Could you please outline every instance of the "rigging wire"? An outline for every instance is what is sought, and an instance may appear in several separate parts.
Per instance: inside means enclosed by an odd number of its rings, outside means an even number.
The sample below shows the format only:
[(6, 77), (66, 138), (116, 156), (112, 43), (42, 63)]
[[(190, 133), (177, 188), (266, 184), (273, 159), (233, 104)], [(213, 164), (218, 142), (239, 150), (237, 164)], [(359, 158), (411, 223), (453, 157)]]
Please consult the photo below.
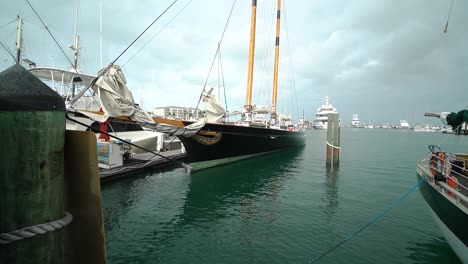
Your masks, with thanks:
[[(268, 20), (266, 20), (267, 14), (267, 5), (263, 5), (263, 8), (265, 20), (264, 27), (268, 28), (268, 32), (263, 43), (265, 52), (264, 52), (261, 66), (260, 75), (260, 80), (257, 87), (256, 92), (254, 96), (254, 101), (259, 103), (260, 97), (263, 96), (266, 98), (269, 98), (268, 91), (270, 91), (268, 80), (269, 79), (264, 76), (268, 75), (266, 73), (271, 71), (271, 65), (268, 60), (271, 54), (269, 52), (272, 45), (269, 44), (271, 39), (269, 38), (272, 34), (273, 26), (276, 20), (276, 12), (275, 2), (271, 1), (272, 5), (271, 9), (273, 9), (272, 15), (270, 21), (269, 28), (267, 25)], [(267, 88), (262, 89), (264, 81), (265, 80)], [(266, 105), (269, 105), (269, 99), (267, 99)], [(262, 92), (264, 93), (262, 96)]]
[(156, 19), (141, 33), (140, 34), (140, 35), (123, 50), (111, 63), (112, 66), (128, 49), (143, 35), (143, 34), (156, 22), (178, 1), (179, 0), (174, 0)]
[(289, 39), (289, 33), (287, 23), (286, 6), (285, 2), (287, 1), (283, 1), (284, 11), (285, 29), (288, 46), (289, 53), (291, 74), (293, 89), (293, 99), (296, 101), (292, 103), (294, 104), (292, 105), (296, 105), (296, 115), (299, 115), (299, 111), (297, 97), (295, 82), (293, 65), (292, 60), (292, 56), (291, 47)]
[(448, 31), (448, 27), (449, 21), (451, 14), (452, 9), (454, 1), (455, 0), (452, 0), (451, 3), (451, 5), (449, 11), (447, 20), (443, 33), (447, 33)]
[(46, 29), (57, 45), (72, 67), (76, 70), (75, 66), (74, 65), (60, 45), (54, 36), (51, 32), (48, 27), (36, 11), (29, 1), (30, 0), (25, 0), (29, 5), (39, 19), (43, 25), (45, 29)]
[(229, 11), (229, 15), (225, 26), (224, 24), (224, 29), (220, 39), (218, 42), (218, 46), (216, 49), (215, 56), (214, 54), (213, 60), (211, 63), (210, 72), (209, 70), (208, 75), (206, 78), (205, 83), (198, 99), (197, 105), (194, 110), (198, 110), (198, 105), (199, 105), (204, 91), (212, 70), (217, 57), (218, 57), (218, 51), (219, 53), (221, 46), (222, 41), (223, 43), (224, 33), (226, 33), (227, 26), (229, 25), (229, 20), (231, 19), (232, 11), (234, 10), (234, 6), (236, 5), (237, 0), (234, 0), (231, 7), (231, 11)]
[(0, 29), (9, 25), (15, 22), (16, 20), (16, 19), (2, 26), (0, 26)]
[(91, 83), (77, 94), (74, 98), (78, 98), (82, 96), (89, 88), (95, 84), (98, 78), (105, 74), (110, 67), (115, 64), (116, 61), (134, 44), (147, 30), (165, 14), (178, 0), (174, 0), (154, 21), (148, 26), (147, 26), (145, 30), (122, 51), (105, 69), (100, 71), (99, 73)]
[(218, 43), (218, 46), (213, 59), (212, 62), (208, 75), (205, 82), (201, 93), (199, 99), (195, 108), (195, 110), (198, 110), (198, 107), (200, 102), (202, 98), (203, 92), (206, 87), (210, 75), (217, 57), (220, 50), (220, 46), (221, 44), (228, 25), (234, 8), (235, 4), (237, 0), (234, 0), (233, 4), (232, 6), (227, 20), (223, 31), (220, 39)]
[(221, 77), (223, 86), (224, 96), (225, 106), (225, 110), (228, 111), (227, 99), (226, 94), (226, 89), (225, 85), (224, 72), (222, 64), (221, 51), (219, 51), (219, 57), (221, 73)]
[(122, 68), (129, 62), (142, 50), (162, 31), (185, 9), (193, 0), (190, 0), (178, 13), (161, 28), (157, 33), (153, 35), (153, 37), (149, 40), (135, 53), (122, 65)]
[(12, 53), (10, 49), (7, 48), (9, 47), (6, 47), (0, 40), (0, 44), (7, 52), (14, 60), (16, 63), (19, 63), (15, 57)]

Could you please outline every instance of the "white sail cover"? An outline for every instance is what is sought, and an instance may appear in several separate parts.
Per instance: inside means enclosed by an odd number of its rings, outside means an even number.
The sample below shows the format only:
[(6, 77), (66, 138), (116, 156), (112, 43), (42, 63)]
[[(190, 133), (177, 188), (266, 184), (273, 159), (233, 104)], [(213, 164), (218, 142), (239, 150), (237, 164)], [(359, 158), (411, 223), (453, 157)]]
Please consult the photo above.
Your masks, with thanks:
[(213, 88), (212, 88), (208, 90), (204, 88), (203, 95), (203, 101), (205, 102), (206, 120), (207, 122), (214, 123), (218, 121), (223, 117), (224, 117), (225, 111), (224, 107), (222, 106), (216, 97), (211, 94), (213, 90)]
[(119, 65), (113, 65), (108, 68), (105, 68), (100, 71), (98, 75), (99, 77), (95, 84), (95, 90), (97, 90), (98, 95), (104, 115), (94, 120), (102, 122), (106, 121), (110, 117), (114, 117), (125, 116), (136, 122), (149, 123), (154, 123), (153, 118), (140, 107), (135, 104), (132, 94), (127, 86), (127, 81)]
[(126, 85), (126, 79), (119, 65), (113, 65), (108, 68), (102, 69), (99, 73), (100, 76), (96, 82), (94, 87), (97, 92), (99, 102), (104, 114), (94, 113), (86, 110), (70, 109), (81, 113), (98, 122), (105, 122), (110, 116), (115, 118), (125, 116), (136, 122), (142, 126), (159, 132), (177, 136), (182, 136), (189, 137), (195, 134), (204, 126), (205, 122), (204, 119), (182, 128), (175, 126), (163, 124), (156, 124), (149, 114), (145, 112), (142, 108), (134, 104), (134, 100), (132, 94)]

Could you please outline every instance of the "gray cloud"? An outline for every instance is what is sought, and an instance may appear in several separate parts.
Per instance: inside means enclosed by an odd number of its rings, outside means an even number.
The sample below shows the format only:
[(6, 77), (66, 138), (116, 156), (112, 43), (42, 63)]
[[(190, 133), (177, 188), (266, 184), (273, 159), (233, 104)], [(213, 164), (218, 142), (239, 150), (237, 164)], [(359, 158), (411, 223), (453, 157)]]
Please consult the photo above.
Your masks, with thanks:
[[(423, 117), (425, 111), (456, 111), (467, 106), (466, 75), (468, 71), (468, 27), (468, 18), (464, 13), (468, 8), (468, 1), (455, 1), (447, 34), (442, 33), (451, 1), (428, 1), (419, 0), (403, 2), (385, 1), (283, 1), (283, 23), (283, 30), (281, 34), (280, 85), (278, 108), (297, 117), (304, 111), (307, 119), (312, 119), (316, 108), (320, 106), (325, 96), (329, 95), (340, 112), (342, 121), (349, 124), (353, 113), (359, 114), (365, 122), (395, 123), (402, 119), (421, 122), (431, 122)], [(138, 102), (142, 96), (146, 108), (167, 105), (195, 106), (205, 80), (232, 3), (232, 1), (194, 1), (139, 53), (125, 65), (124, 72)], [(103, 0), (103, 58), (105, 66), (113, 59), (154, 19), (173, 1), (141, 1), (137, 4), (132, 2)], [(240, 108), (244, 105), (245, 94), (250, 18), (250, 2), (238, 1), (222, 43), (222, 53), (225, 84), (230, 109)], [(24, 56), (43, 66), (70, 67), (64, 57), (48, 35), (25, 1), (8, 1), (0, 11), (0, 26), (10, 22), (19, 14), (25, 18), (24, 31), (25, 48)], [(274, 1), (258, 1), (257, 43), (254, 85), (254, 101), (258, 104), (270, 103), (273, 61)], [(99, 1), (80, 0), (78, 26), (81, 48), (80, 68), (87, 73), (96, 74), (100, 67), (99, 28)], [(30, 0), (71, 59), (72, 55), (67, 46), (73, 42), (75, 5), (73, 1)], [(117, 63), (123, 64), (183, 8), (188, 1), (180, 1), (147, 32)], [(15, 23), (0, 29), (0, 40), (13, 50), (15, 43)], [(14, 62), (2, 48), (0, 52), (0, 69), (5, 69)], [(207, 85), (217, 87), (217, 69), (216, 65)], [(291, 77), (291, 62), (295, 78)]]

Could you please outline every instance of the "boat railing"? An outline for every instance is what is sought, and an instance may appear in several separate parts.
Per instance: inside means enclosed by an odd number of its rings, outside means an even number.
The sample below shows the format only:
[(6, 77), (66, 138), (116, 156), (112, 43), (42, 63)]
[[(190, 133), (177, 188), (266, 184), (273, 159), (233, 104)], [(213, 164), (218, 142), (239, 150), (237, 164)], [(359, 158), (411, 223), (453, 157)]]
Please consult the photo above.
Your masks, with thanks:
[(468, 206), (468, 164), (468, 160), (462, 160), (456, 157), (456, 155), (449, 154), (442, 152), (428, 154), (424, 159), (418, 163), (427, 169), (427, 176), (431, 177), (433, 182), (440, 186), (443, 192), (455, 199), (458, 203), (463, 205), (466, 209)]

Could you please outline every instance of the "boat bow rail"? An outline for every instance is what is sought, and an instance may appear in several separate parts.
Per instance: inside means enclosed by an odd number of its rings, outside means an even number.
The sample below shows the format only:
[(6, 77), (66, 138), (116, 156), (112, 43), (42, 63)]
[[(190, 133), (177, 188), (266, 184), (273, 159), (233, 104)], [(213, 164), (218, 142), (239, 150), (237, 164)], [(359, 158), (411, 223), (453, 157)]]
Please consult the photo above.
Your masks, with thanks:
[(464, 211), (468, 212), (468, 173), (466, 166), (460, 165), (468, 161), (457, 159), (455, 155), (450, 154), (443, 152), (429, 153), (424, 159), (419, 161), (417, 171), (419, 175), (423, 176), (428, 183), (429, 183), (450, 200), (461, 207)]

